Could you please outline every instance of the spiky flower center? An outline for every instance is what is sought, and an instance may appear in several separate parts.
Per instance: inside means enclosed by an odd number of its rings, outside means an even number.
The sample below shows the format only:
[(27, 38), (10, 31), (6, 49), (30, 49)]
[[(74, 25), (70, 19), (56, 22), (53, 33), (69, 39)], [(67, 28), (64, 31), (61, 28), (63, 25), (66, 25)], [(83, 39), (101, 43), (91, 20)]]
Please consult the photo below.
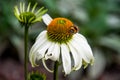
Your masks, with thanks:
[(30, 23), (36, 19), (36, 18), (35, 14), (31, 12), (24, 12), (19, 15), (19, 16), (22, 21), (23, 24), (32, 24)]
[(61, 43), (65, 43), (71, 39), (74, 33), (75, 34), (78, 30), (78, 28), (69, 20), (65, 18), (55, 18), (55, 20), (54, 18), (48, 26), (47, 29), (48, 39), (55, 42)]

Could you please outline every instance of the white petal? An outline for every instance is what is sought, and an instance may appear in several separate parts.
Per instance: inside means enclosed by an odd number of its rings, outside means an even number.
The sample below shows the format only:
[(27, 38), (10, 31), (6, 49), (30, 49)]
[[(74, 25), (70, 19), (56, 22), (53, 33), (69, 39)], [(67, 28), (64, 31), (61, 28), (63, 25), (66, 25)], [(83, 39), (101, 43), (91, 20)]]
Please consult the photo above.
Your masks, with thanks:
[[(84, 45), (85, 44), (85, 46), (88, 49), (90, 55), (93, 57), (93, 53), (92, 53), (92, 50), (85, 37), (82, 35), (81, 34), (77, 34), (78, 39), (81, 39), (81, 41), (85, 41)], [(82, 40), (83, 38), (84, 40)], [(80, 37), (82, 37), (80, 38)], [(82, 38), (82, 39), (81, 39)]]
[(52, 57), (54, 53), (52, 52), (54, 48), (55, 44), (56, 43), (52, 43), (50, 47), (49, 47), (47, 52), (45, 56), (45, 58), (46, 60), (51, 57)]
[(80, 54), (84, 60), (85, 61), (88, 63), (90, 63), (91, 59), (93, 59), (93, 56), (92, 51), (89, 45), (85, 39), (86, 38), (80, 38), (78, 39), (75, 35), (72, 41), (71, 40), (72, 43), (70, 44), (74, 44), (73, 45)]
[(45, 62), (45, 59), (43, 57), (42, 61), (43, 65), (47, 71), (51, 72), (52, 74), (53, 72), (53, 70), (50, 70), (47, 66)]
[(54, 57), (57, 58), (55, 59), (59, 61), (60, 53), (60, 47), (59, 43), (56, 43), (55, 45), (54, 52)]
[(42, 16), (42, 18), (45, 24), (48, 25), (51, 23), (52, 19), (48, 14), (46, 14)]
[(63, 66), (65, 73), (65, 74), (69, 74), (71, 71), (71, 60), (68, 46), (65, 44), (61, 44), (61, 53)]
[(51, 45), (53, 43), (50, 42), (48, 42), (45, 44), (40, 48), (39, 49), (37, 52), (38, 53), (37, 60), (39, 60), (44, 57), (46, 52)]
[(29, 57), (31, 63), (33, 67), (37, 65), (35, 65), (36, 60), (39, 60), (44, 57), (45, 53), (50, 46), (51, 44), (51, 42), (47, 41), (44, 43), (45, 44), (38, 47), (34, 49), (37, 49), (32, 52), (30, 52), (30, 57), (29, 55), (30, 59)]
[(77, 38), (82, 41), (86, 41), (87, 42), (86, 38), (81, 34), (77, 33), (73, 36), (76, 38)]
[(74, 61), (74, 66), (73, 70), (77, 70), (81, 68), (82, 64), (82, 58), (80, 54), (79, 54), (71, 43), (70, 41), (68, 44), (68, 45), (72, 54)]
[(48, 58), (54, 61), (59, 60), (60, 52), (60, 45), (57, 43), (52, 43), (52, 44), (48, 50), (48, 51), (45, 56), (46, 59), (48, 59)]
[(47, 41), (47, 37), (45, 31), (41, 32), (43, 33), (40, 33), (36, 40), (36, 41), (32, 47), (30, 51), (30, 53), (32, 53), (38, 49), (41, 45), (45, 45), (43, 44)]
[(32, 67), (38, 66), (35, 61), (36, 61), (36, 58), (37, 54), (35, 54), (31, 53), (29, 57), (29, 59), (31, 63)]
[[(29, 54), (29, 58), (31, 63), (35, 63), (36, 58), (39, 59), (41, 59), (43, 56), (46, 50), (50, 47), (51, 43), (51, 42), (47, 40), (47, 36), (45, 34), (47, 33), (43, 32), (40, 34), (42, 36), (39, 36), (39, 40), (38, 38), (35, 43), (32, 47)], [(36, 57), (36, 55), (37, 55), (37, 56)]]
[(47, 35), (47, 31), (45, 30), (46, 31), (42, 31), (38, 36), (36, 39), (37, 40), (41, 38), (42, 37), (46, 37)]
[(87, 63), (89, 63), (89, 59), (85, 56), (84, 57), (84, 53), (83, 50), (79, 49), (81, 48), (80, 45), (73, 40), (71, 41), (71, 45), (73, 45), (73, 46), (76, 50)]

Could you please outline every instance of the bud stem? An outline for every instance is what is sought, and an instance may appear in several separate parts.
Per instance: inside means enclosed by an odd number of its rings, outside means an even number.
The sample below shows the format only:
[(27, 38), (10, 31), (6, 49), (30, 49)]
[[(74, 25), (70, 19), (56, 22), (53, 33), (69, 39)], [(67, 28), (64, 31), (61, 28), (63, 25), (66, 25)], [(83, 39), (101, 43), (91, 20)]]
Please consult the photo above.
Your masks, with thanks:
[(24, 34), (24, 72), (25, 80), (28, 80), (28, 76), (27, 78), (28, 74), (28, 28), (30, 27), (26, 26), (25, 25)]

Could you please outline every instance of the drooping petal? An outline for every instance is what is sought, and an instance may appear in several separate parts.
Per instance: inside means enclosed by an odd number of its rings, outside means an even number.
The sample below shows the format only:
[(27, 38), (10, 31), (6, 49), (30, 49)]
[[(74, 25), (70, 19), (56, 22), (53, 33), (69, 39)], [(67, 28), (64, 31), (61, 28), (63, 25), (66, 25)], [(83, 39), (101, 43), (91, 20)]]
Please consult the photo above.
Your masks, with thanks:
[(31, 53), (30, 52), (29, 59), (31, 63), (32, 67), (38, 66), (36, 63), (36, 56), (38, 55)]
[[(37, 46), (37, 50), (35, 47), (35, 51), (33, 48), (33, 51), (30, 52), (30, 54), (29, 58), (31, 63), (35, 63), (37, 59), (38, 60), (39, 60), (44, 57), (45, 53), (51, 45), (51, 42), (47, 41), (42, 45), (41, 44), (38, 48)], [(36, 65), (32, 64), (33, 67)], [(38, 45), (39, 45), (39, 44), (38, 43)]]
[[(71, 44), (71, 40), (68, 44), (69, 47), (74, 60), (74, 65), (73, 70), (77, 70), (81, 68), (82, 64), (82, 57), (81, 56), (74, 47), (73, 45), (75, 44)], [(78, 47), (80, 46), (75, 46)]]
[(37, 58), (35, 59), (39, 60), (44, 57), (46, 52), (51, 45), (52, 43), (48, 41), (48, 43), (47, 41), (44, 45), (40, 46), (42, 47), (38, 49), (36, 53), (37, 53)]
[(45, 56), (45, 59), (50, 59), (54, 61), (59, 60), (60, 52), (60, 45), (57, 43), (52, 43), (52, 44), (48, 50)]
[[(37, 38), (35, 43), (32, 47), (30, 51), (29, 58), (30, 56), (30, 61), (33, 62), (35, 62), (36, 58), (36, 56), (33, 55), (37, 55), (38, 60), (39, 58), (40, 60), (43, 56), (46, 50), (50, 47), (51, 43), (51, 42), (48, 41), (46, 36), (44, 35), (46, 35), (46, 31), (42, 31), (44, 32), (40, 33), (38, 38)], [(40, 38), (40, 36), (41, 36), (41, 37)], [(32, 59), (32, 57), (33, 57), (33, 58)]]
[[(52, 42), (47, 41), (45, 42), (41, 45), (38, 44), (33, 50), (33, 51), (30, 52), (33, 54), (39, 53), (39, 54), (43, 53), (50, 47), (51, 43)], [(41, 57), (40, 56), (40, 58), (41, 58)]]
[[(86, 39), (83, 35), (80, 34), (76, 34), (78, 35), (74, 35), (78, 38), (76, 39), (81, 39), (81, 41), (86, 41), (85, 44), (85, 45), (88, 49), (91, 56), (93, 57), (93, 54), (91, 48), (88, 43)], [(83, 39), (85, 40), (82, 40)]]
[(58, 60), (59, 62), (60, 52), (60, 47), (59, 43), (56, 43), (55, 46), (54, 50), (54, 54), (55, 60)]
[(65, 73), (65, 74), (69, 74), (71, 71), (71, 60), (68, 46), (65, 44), (61, 44), (61, 53), (63, 66)]
[[(91, 48), (87, 41), (87, 39), (85, 45), (85, 46), (88, 50), (91, 57), (93, 57), (92, 49)], [(84, 37), (82, 38), (86, 39), (84, 36), (80, 34), (77, 35), (78, 39), (80, 39), (80, 37)]]
[(45, 30), (46, 31), (42, 31), (38, 36), (36, 39), (36, 41), (42, 37), (46, 37), (47, 35), (47, 31)]
[(48, 25), (49, 25), (52, 20), (52, 18), (47, 14), (46, 14), (42, 16), (42, 18), (45, 24)]
[(52, 74), (53, 72), (53, 70), (50, 70), (47, 66), (45, 62), (45, 59), (43, 57), (42, 61), (43, 65), (47, 71), (51, 72)]
[(87, 43), (87, 40), (82, 34), (76, 33), (74, 36), (82, 41), (86, 41)]
[(79, 49), (82, 47), (78, 47), (81, 45), (77, 43), (73, 40), (71, 42), (71, 46), (72, 44), (73, 46), (76, 50), (81, 56), (83, 59), (84, 60), (88, 63), (89, 63), (89, 59), (85, 56), (84, 55), (84, 50)]
[(45, 58), (46, 60), (51, 57), (52, 57), (54, 53), (53, 52), (55, 44), (56, 43), (52, 43), (50, 47), (49, 47), (47, 52), (45, 56)]
[(46, 31), (44, 31), (40, 33), (36, 40), (36, 41), (32, 47), (30, 51), (30, 53), (32, 53), (38, 49), (41, 45), (45, 45), (44, 44), (47, 40)]
[[(93, 58), (92, 50), (91, 49), (85, 38), (79, 38), (75, 37), (78, 35), (74, 34), (77, 35), (73, 37), (72, 45), (73, 43), (74, 45), (73, 46), (76, 48), (76, 49), (80, 54), (85, 62), (90, 63), (90, 62)], [(77, 47), (74, 46), (79, 46)]]

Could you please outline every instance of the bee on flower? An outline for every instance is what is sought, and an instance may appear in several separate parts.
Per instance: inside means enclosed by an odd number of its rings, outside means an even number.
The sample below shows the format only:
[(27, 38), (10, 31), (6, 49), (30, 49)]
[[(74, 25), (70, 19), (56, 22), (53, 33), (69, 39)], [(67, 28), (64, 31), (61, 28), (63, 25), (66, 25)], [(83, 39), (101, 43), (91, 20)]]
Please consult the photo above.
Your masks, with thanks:
[(37, 10), (35, 10), (37, 5), (37, 3), (35, 3), (35, 4), (32, 8), (31, 10), (31, 4), (30, 2), (26, 8), (25, 3), (22, 3), (21, 1), (19, 9), (16, 5), (14, 8), (14, 13), (16, 17), (22, 25), (29, 26), (34, 23), (37, 22), (41, 21), (42, 17), (42, 15), (46, 13), (47, 11), (47, 9), (44, 10), (44, 7), (41, 8)]
[[(37, 38), (35, 42), (30, 51), (29, 58), (31, 63), (33, 67), (38, 66), (38, 64), (36, 64), (36, 61), (39, 61), (41, 58), (45, 67), (48, 71), (52, 72), (51, 70), (47, 68), (45, 61), (49, 59), (53, 61), (61, 61), (62, 63), (65, 74), (70, 74), (71, 71), (78, 70), (80, 69), (82, 65), (85, 67), (87, 67), (88, 64), (93, 64), (94, 60), (94, 57), (91, 48), (88, 43), (86, 39), (82, 34), (78, 33), (78, 27), (74, 25), (71, 21), (65, 18), (56, 18), (52, 19), (48, 14), (46, 14), (42, 16), (42, 18), (44, 22), (47, 26), (47, 30), (41, 32)], [(73, 64), (71, 63), (74, 62)]]

